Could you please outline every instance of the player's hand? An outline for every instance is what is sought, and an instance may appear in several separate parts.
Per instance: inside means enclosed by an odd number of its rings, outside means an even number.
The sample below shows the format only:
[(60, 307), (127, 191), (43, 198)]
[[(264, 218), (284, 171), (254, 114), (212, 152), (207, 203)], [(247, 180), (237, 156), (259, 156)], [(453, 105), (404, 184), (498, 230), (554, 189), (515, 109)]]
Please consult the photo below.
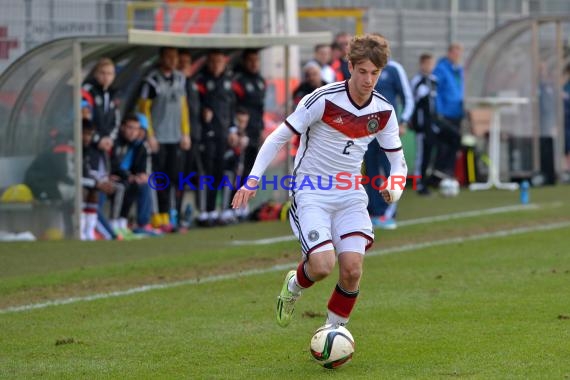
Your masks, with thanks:
[(99, 150), (107, 152), (111, 150), (113, 146), (113, 142), (111, 138), (107, 136), (102, 138), (101, 139), (97, 146)]
[(150, 149), (152, 153), (157, 153), (159, 150), (159, 144), (156, 138), (157, 137), (151, 136), (148, 137), (148, 142)]
[(180, 146), (183, 151), (187, 151), (190, 149), (191, 145), (191, 141), (189, 136), (187, 135), (183, 135), (180, 142)]
[(109, 181), (106, 181), (102, 182), (98, 182), (96, 186), (99, 190), (108, 195), (113, 194), (115, 191), (115, 187), (113, 183)]
[(390, 204), (391, 202), (391, 198), (392, 198), (388, 189), (385, 189), (380, 192), (380, 193), (386, 203)]
[(255, 197), (258, 185), (258, 181), (251, 178), (247, 180), (246, 185), (242, 186), (236, 193), (232, 201), (232, 208), (236, 209), (240, 208), (246, 205), (251, 198)]

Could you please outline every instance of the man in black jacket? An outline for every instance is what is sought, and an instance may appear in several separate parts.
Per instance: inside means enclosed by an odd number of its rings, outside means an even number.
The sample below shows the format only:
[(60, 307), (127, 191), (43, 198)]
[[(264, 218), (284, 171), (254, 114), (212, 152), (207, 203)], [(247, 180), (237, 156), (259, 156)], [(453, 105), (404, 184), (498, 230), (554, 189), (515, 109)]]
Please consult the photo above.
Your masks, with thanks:
[(246, 177), (250, 172), (259, 149), (260, 137), (264, 127), (263, 119), (266, 88), (265, 80), (260, 74), (260, 59), (258, 50), (247, 49), (242, 52), (242, 70), (234, 78), (233, 87), (236, 94), (237, 101), (237, 105), (246, 109), (249, 115), (249, 121), (246, 131), (249, 143), (244, 153), (244, 166), (243, 177)]
[(419, 63), (419, 71), (411, 80), (411, 86), (415, 104), (414, 112), (412, 116), (411, 125), (412, 129), (416, 131), (416, 144), (415, 175), (421, 175), (417, 190), (419, 195), (429, 195), (429, 191), (427, 187), (427, 182), (426, 173), (430, 163), (433, 150), (437, 142), (437, 137), (434, 132), (434, 125), (436, 121), (435, 99), (437, 87), (437, 79), (432, 73), (434, 65), (434, 60), (432, 54), (425, 53), (420, 56)]
[(232, 89), (232, 79), (226, 70), (227, 58), (221, 50), (215, 50), (208, 53), (206, 64), (206, 69), (197, 75), (196, 82), (200, 95), (202, 110), (201, 115), (202, 135), (200, 148), (204, 173), (211, 182), (200, 187), (199, 205), (200, 213), (197, 221), (199, 225), (212, 226), (218, 222), (219, 214), (216, 208), (216, 203), (218, 188), (223, 178), (224, 163), (222, 159), (227, 147), (228, 130), (234, 120), (235, 104), (235, 95)]

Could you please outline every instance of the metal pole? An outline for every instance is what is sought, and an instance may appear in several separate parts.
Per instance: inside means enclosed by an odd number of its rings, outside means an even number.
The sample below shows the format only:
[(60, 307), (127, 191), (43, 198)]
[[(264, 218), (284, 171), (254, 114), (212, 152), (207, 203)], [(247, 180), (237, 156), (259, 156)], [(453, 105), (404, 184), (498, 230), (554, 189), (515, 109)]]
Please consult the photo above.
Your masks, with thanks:
[(559, 20), (556, 24), (556, 43), (555, 47), (556, 51), (556, 69), (555, 82), (556, 84), (555, 89), (557, 110), (556, 115), (557, 129), (557, 134), (560, 138), (555, 138), (555, 142), (557, 142), (557, 146), (554, 147), (554, 155), (555, 171), (559, 179), (564, 169), (562, 166), (562, 161), (564, 157), (565, 138), (564, 115), (564, 103), (563, 103), (561, 87), (563, 86), (562, 80), (563, 62), (564, 56), (563, 47), (562, 26)]
[(532, 61), (531, 78), (531, 94), (533, 122), (532, 134), (533, 168), (534, 174), (537, 174), (540, 170), (540, 119), (539, 114), (540, 112), (538, 100), (538, 84), (540, 79), (539, 66), (539, 45), (538, 40), (539, 26), (537, 22), (533, 21), (531, 25), (531, 57)]
[(448, 43), (450, 44), (456, 41), (457, 37), (457, 29), (458, 7), (458, 0), (451, 0), (450, 3), (449, 26)]
[(80, 239), (80, 219), (82, 208), (82, 198), (83, 190), (81, 181), (82, 177), (82, 130), (81, 107), (81, 67), (82, 63), (81, 54), (81, 44), (78, 40), (74, 40), (72, 52), (73, 80), (73, 102), (74, 126), (73, 130), (74, 142), (75, 186), (74, 212), (73, 219), (74, 223), (73, 230), (74, 239)]
[(32, 6), (31, 4), (32, 0), (25, 0), (25, 36), (24, 43), (26, 52), (32, 48)]

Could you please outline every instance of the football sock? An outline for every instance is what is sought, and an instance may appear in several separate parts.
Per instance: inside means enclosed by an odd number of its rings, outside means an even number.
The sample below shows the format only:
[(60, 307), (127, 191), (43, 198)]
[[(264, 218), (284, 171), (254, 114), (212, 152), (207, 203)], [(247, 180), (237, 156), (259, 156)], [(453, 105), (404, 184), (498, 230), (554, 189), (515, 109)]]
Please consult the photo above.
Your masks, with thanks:
[(357, 297), (359, 293), (359, 290), (353, 291), (346, 291), (338, 284), (337, 284), (332, 294), (328, 304), (328, 312), (327, 323), (338, 324), (345, 324), (347, 323), (351, 312), (356, 302)]
[(299, 294), (302, 290), (308, 288), (314, 284), (314, 281), (307, 275), (305, 267), (307, 261), (302, 261), (299, 265), (297, 269), (296, 275), (291, 278), (289, 282), (288, 287), (289, 291), (295, 294)]
[(97, 223), (97, 211), (98, 205), (95, 203), (87, 203), (85, 206), (84, 211), (86, 215), (85, 224), (85, 230), (84, 232), (85, 236), (85, 240), (95, 240), (95, 230)]

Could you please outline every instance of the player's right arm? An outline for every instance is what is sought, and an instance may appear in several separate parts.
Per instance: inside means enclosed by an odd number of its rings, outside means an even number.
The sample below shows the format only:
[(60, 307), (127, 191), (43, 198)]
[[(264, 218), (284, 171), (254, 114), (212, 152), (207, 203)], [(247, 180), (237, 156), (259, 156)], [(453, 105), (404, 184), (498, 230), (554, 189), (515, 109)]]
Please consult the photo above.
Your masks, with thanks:
[(312, 93), (303, 98), (294, 112), (274, 131), (269, 135), (261, 147), (249, 176), (245, 184), (236, 193), (231, 204), (233, 208), (239, 208), (246, 205), (249, 200), (256, 195), (259, 180), (269, 165), (283, 145), (290, 140), (293, 135), (300, 135), (306, 132), (309, 126), (318, 120), (322, 117), (324, 99), (312, 101)]
[(231, 204), (233, 208), (239, 208), (246, 205), (249, 200), (256, 195), (259, 180), (277, 153), (282, 147), (294, 134), (292, 130), (284, 122), (268, 136), (260, 149), (250, 174), (246, 182), (236, 193)]

